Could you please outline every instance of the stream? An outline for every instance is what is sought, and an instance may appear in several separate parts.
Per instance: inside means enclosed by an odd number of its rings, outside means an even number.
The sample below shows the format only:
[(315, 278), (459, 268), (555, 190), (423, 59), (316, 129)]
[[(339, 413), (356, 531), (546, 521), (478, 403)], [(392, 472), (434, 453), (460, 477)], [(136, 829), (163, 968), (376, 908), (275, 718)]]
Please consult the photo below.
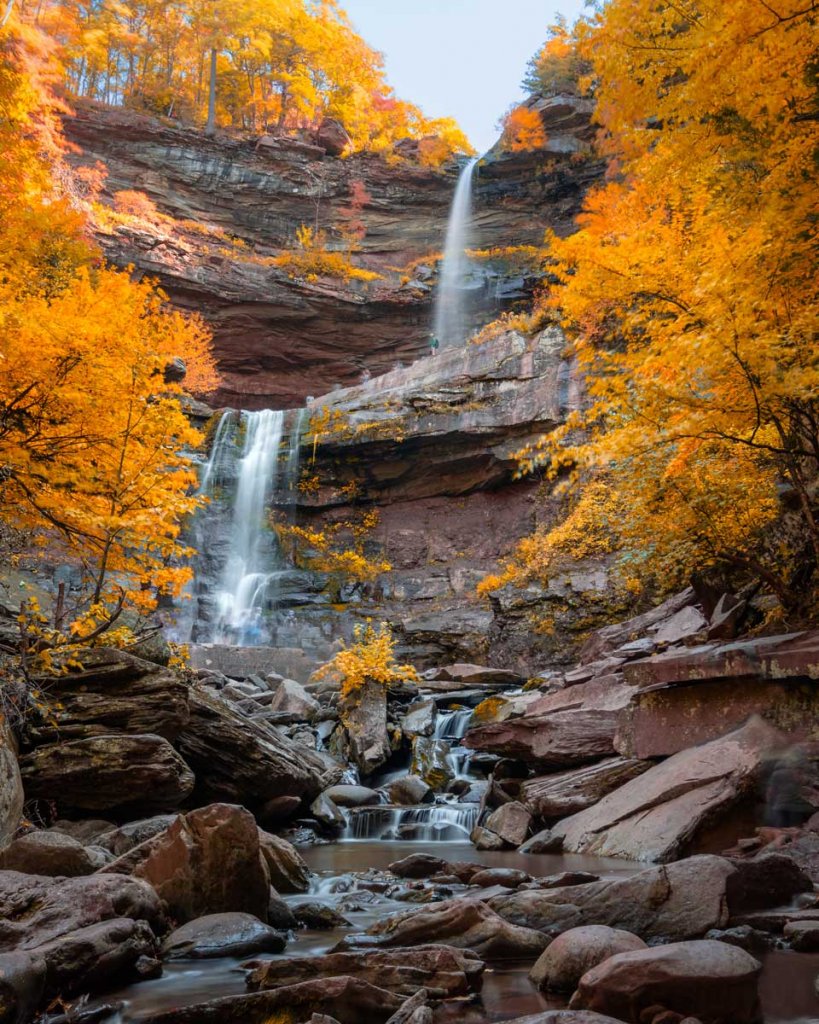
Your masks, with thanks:
[[(321, 931), (306, 929), (294, 932), (282, 957), (311, 956), (329, 952), (345, 934), (361, 932), (380, 918), (411, 909), (412, 904), (389, 899), (357, 885), (361, 873), (369, 869), (384, 870), (391, 863), (418, 851), (430, 852), (430, 845), (416, 842), (354, 840), (299, 848), (314, 875), (310, 892), (284, 897), (290, 903), (300, 903), (312, 898), (340, 910), (352, 926)], [(128, 1024), (146, 1019), (155, 1013), (206, 1000), (245, 992), (244, 973), (239, 966), (249, 958), (168, 962), (160, 979), (141, 982), (108, 994), (103, 1002), (123, 1002), (123, 1009), (113, 1020), (115, 1024)], [(568, 1001), (560, 996), (539, 994), (527, 978), (531, 963), (505, 962), (487, 965), (481, 995), (465, 1001), (454, 1001), (436, 1013), (436, 1024), (492, 1024), (549, 1009), (565, 1009)], [(765, 1024), (817, 1024), (819, 1020), (819, 998), (813, 984), (819, 973), (819, 955), (777, 950), (764, 955), (760, 989)], [(608, 877), (632, 873), (639, 866), (621, 861), (569, 854), (522, 855), (514, 851), (480, 852), (467, 842), (434, 843), (434, 852), (449, 860), (467, 860), (493, 867), (516, 867), (539, 877), (569, 870), (588, 871)], [(465, 886), (452, 886), (453, 896), (467, 891)], [(251, 959), (279, 959), (265, 954)], [(368, 901), (359, 909), (349, 909), (360, 902)]]

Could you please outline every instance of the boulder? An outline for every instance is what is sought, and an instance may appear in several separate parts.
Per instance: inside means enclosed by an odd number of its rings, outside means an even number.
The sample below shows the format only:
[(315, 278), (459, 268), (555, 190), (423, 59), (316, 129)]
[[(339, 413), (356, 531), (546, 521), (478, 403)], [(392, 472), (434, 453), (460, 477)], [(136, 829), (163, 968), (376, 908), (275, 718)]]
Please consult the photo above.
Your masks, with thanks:
[(216, 695), (195, 687), (190, 693), (190, 720), (177, 739), (178, 749), (197, 776), (196, 798), (204, 800), (224, 800), (240, 803), (252, 809), (263, 806), (274, 797), (294, 796), (311, 801), (321, 790), (325, 765), (316, 753), (295, 744), (272, 728), (268, 728), (241, 716), (230, 704)]
[(130, 822), (120, 827), (113, 827), (100, 835), (96, 841), (97, 845), (109, 851), (116, 857), (123, 855), (135, 847), (159, 834), (169, 827), (176, 819), (176, 814), (164, 814)]
[(123, 733), (134, 735), (151, 734), (173, 741), (187, 722), (189, 686), (178, 673), (121, 650), (106, 648), (87, 648), (78, 652), (76, 660), (80, 666), (62, 675), (52, 675), (36, 681), (49, 695), (50, 714), (31, 724), (28, 733), (35, 744)]
[(317, 797), (310, 806), (310, 812), (319, 824), (330, 830), (343, 830), (346, 825), (346, 818), (334, 801), (329, 798), (325, 792)]
[(328, 155), (338, 157), (343, 155), (352, 144), (349, 135), (341, 122), (332, 118), (324, 118), (315, 133), (316, 144)]
[(207, 915), (189, 922), (176, 929), (165, 938), (161, 948), (163, 959), (198, 959), (233, 956), (237, 957), (263, 953), (281, 953), (286, 945), (286, 937), (251, 914), (234, 912)]
[(687, 606), (674, 613), (671, 617), (662, 622), (654, 633), (654, 639), (659, 644), (676, 644), (692, 637), (704, 630), (708, 624), (706, 618), (697, 606)]
[(23, 787), (17, 757), (17, 745), (6, 716), (2, 715), (0, 719), (0, 846), (5, 845), (13, 836), (20, 822), (24, 800)]
[[(552, 1010), (517, 1018), (505, 1022), (505, 1024), (622, 1024), (624, 1023), (609, 1016), (582, 1010)], [(692, 1020), (685, 1022), (681, 1020), (680, 1024), (699, 1024)]]
[(331, 1015), (343, 1024), (384, 1024), (403, 1004), (403, 997), (371, 985), (359, 978), (337, 977), (329, 979), (316, 978), (294, 985), (242, 995), (228, 996), (159, 1012), (143, 1018), (144, 1024), (270, 1024), (275, 1021), (298, 1021), (309, 1020), (311, 1014)]
[(260, 848), (259, 831), (252, 815), (245, 808), (224, 804), (214, 804), (181, 815), (163, 832), (143, 843), (104, 868), (104, 872), (127, 874), (146, 881), (166, 903), (170, 914), (176, 921), (184, 923), (206, 915), (227, 912), (244, 912), (254, 915), (263, 922), (267, 920), (270, 880)]
[(91, 874), (110, 859), (102, 849), (88, 848), (69, 836), (58, 832), (36, 831), (20, 837), (0, 852), (0, 870), (13, 870), (35, 875), (73, 877)]
[(650, 632), (654, 633), (680, 610), (696, 603), (697, 598), (693, 588), (689, 587), (678, 594), (674, 595), (662, 604), (642, 614), (625, 621), (606, 626), (594, 632), (582, 646), (579, 657), (581, 664), (586, 664), (604, 658), (636, 637), (640, 637)]
[(21, 758), (20, 767), (27, 799), (54, 800), (60, 809), (73, 809), (85, 811), (115, 811), (119, 814), (136, 811), (158, 811), (176, 809), (191, 793), (194, 786), (194, 776), (187, 764), (163, 737), (152, 735), (110, 735), (93, 736), (39, 747)]
[(529, 889), (491, 898), (489, 906), (510, 922), (554, 935), (580, 925), (599, 924), (632, 932), (647, 941), (678, 941), (700, 937), (713, 928), (723, 929), (731, 921), (756, 909), (775, 907), (790, 903), (798, 892), (813, 891), (807, 875), (785, 857), (772, 855), (755, 862), (739, 862), (702, 854), (665, 866), (654, 867), (629, 876), (555, 888)]
[(555, 938), (541, 955), (528, 976), (539, 989), (573, 992), (581, 977), (589, 970), (614, 955), (647, 948), (643, 940), (629, 932), (600, 925), (590, 925), (567, 930)]
[(416, 735), (433, 736), (437, 714), (437, 705), (433, 699), (427, 699), (410, 705), (401, 721), (401, 729), (404, 735), (410, 738)]
[(450, 746), (447, 741), (440, 739), (418, 735), (413, 738), (412, 745), (411, 775), (420, 778), (431, 790), (444, 791), (455, 775), (450, 756)]
[[(57, 832), (74, 839), (84, 845), (104, 846), (103, 838), (117, 830), (116, 824), (105, 819), (96, 819), (92, 818), (86, 819), (72, 820), (60, 818), (47, 831), (52, 832)], [(172, 819), (173, 815), (168, 815), (168, 820)]]
[(318, 701), (306, 691), (302, 685), (294, 680), (285, 679), (278, 686), (269, 705), (270, 710), (277, 713), (298, 715), (300, 719), (311, 720), (319, 710), (320, 706)]
[(398, 877), (412, 879), (428, 878), (435, 874), (448, 873), (448, 862), (431, 854), (417, 853), (408, 856), (400, 860), (389, 864), (388, 870)]
[(587, 809), (614, 790), (642, 774), (652, 766), (651, 762), (629, 758), (615, 757), (564, 772), (528, 779), (521, 785), (520, 798), (533, 814), (544, 820), (565, 817)]
[(481, 826), (476, 826), (470, 834), (470, 840), (478, 851), (499, 851), (507, 848), (506, 842), (496, 833), (488, 829)]
[(556, 831), (549, 829), (544, 829), (533, 836), (518, 848), (520, 853), (533, 854), (560, 852), (563, 846), (563, 835)]
[(508, 845), (518, 847), (525, 841), (531, 828), (532, 816), (524, 805), (516, 801), (511, 801), (496, 809), (488, 818), (485, 823), (485, 828), (499, 836)]
[(753, 718), (740, 729), (705, 745), (680, 752), (616, 790), (590, 808), (563, 820), (555, 830), (564, 836), (563, 850), (661, 863), (680, 857), (702, 840), (715, 822), (727, 827), (726, 818), (730, 811), (755, 791), (769, 762), (787, 741), (783, 735), (759, 718)]
[(801, 952), (816, 952), (819, 948), (819, 920), (814, 921), (791, 921), (785, 924), (783, 931), (784, 937), (794, 950)]
[(323, 795), (331, 800), (338, 807), (354, 807), (380, 804), (380, 796), (376, 791), (364, 786), (348, 785), (339, 784), (328, 788)]
[(353, 691), (342, 695), (340, 703), (340, 711), (350, 759), (364, 776), (368, 776), (390, 757), (391, 750), (387, 728), (387, 703), (385, 686), (368, 678)]
[(44, 958), (36, 952), (17, 951), (0, 954), (0, 1019), (6, 1024), (24, 1024), (35, 1019), (37, 1010), (46, 997), (46, 963)]
[(477, 871), (469, 878), (469, 884), (485, 888), (498, 885), (514, 888), (531, 880), (531, 876), (522, 870), (514, 868), (504, 868), (489, 868)]
[(429, 991), (425, 988), (421, 988), (402, 1005), (397, 1012), (390, 1017), (386, 1024), (433, 1024), (434, 1017), (432, 1007), (428, 1006)]
[[(164, 928), (164, 913), (158, 896), (147, 884), (133, 879), (100, 875), (56, 879), (0, 870), (0, 958), (0, 1007), (21, 1007), (62, 994), (86, 991), (131, 977), (140, 958), (155, 953), (154, 931)], [(21, 959), (23, 949), (30, 960)]]
[(261, 830), (258, 833), (260, 849), (269, 877), (270, 883), (277, 892), (288, 894), (308, 891), (310, 884), (310, 872), (302, 857), (291, 843), (284, 839)]
[(457, 948), (471, 950), (484, 960), (530, 959), (539, 955), (548, 943), (546, 936), (530, 928), (516, 926), (503, 919), (484, 902), (454, 899), (383, 919), (370, 927), (366, 934), (348, 936), (337, 946), (338, 951), (362, 948), (427, 945), (431, 942), (443, 942)]
[(761, 964), (742, 949), (712, 940), (700, 940), (678, 943), (612, 956), (583, 976), (570, 1003), (571, 1008), (592, 1010), (639, 1024), (651, 1010), (653, 1020), (663, 1011), (696, 1018), (704, 1024), (760, 1024), (761, 1016), (757, 987)]
[(251, 990), (270, 989), (296, 984), (314, 977), (325, 979), (342, 976), (355, 977), (394, 993), (411, 996), (424, 986), (432, 998), (443, 999), (465, 996), (480, 990), (484, 964), (474, 952), (438, 944), (396, 949), (361, 952), (337, 952), (308, 958), (298, 957), (268, 961), (255, 965), (246, 982)]
[(37, 947), (36, 952), (47, 962), (46, 989), (48, 995), (69, 995), (97, 990), (118, 982), (138, 979), (138, 962), (144, 958), (154, 959), (157, 951), (157, 943), (154, 933), (146, 921), (123, 917), (101, 921), (67, 933)]
[(319, 931), (324, 930), (332, 930), (337, 928), (350, 927), (350, 921), (332, 907), (317, 901), (306, 901), (295, 904), (291, 903), (290, 908), (296, 920), (296, 924), (305, 928)]
[(433, 790), (423, 779), (416, 775), (407, 775), (388, 784), (385, 788), (389, 804), (400, 806), (415, 806), (426, 802), (430, 802), (433, 798)]

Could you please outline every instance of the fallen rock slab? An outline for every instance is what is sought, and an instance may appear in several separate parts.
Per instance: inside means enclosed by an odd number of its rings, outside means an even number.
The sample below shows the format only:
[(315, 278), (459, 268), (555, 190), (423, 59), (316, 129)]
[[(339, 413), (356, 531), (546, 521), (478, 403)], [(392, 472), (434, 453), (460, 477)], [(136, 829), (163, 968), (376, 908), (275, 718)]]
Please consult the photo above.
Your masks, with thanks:
[(614, 740), (620, 712), (615, 710), (577, 709), (560, 711), (544, 715), (530, 715), (477, 727), (470, 730), (463, 740), (463, 746), (519, 760), (546, 768), (568, 768), (615, 755)]
[(538, 956), (549, 942), (546, 936), (530, 928), (518, 926), (504, 919), (483, 902), (454, 899), (405, 913), (392, 916), (376, 923), (365, 934), (346, 936), (335, 949), (341, 951), (370, 948), (426, 945), (441, 942), (458, 948), (471, 950), (484, 960), (521, 959), (532, 959)]
[(278, 1020), (296, 1021), (307, 1020), (312, 1013), (326, 1014), (344, 1024), (361, 1024), (365, 1021), (382, 1024), (403, 1005), (403, 998), (383, 989), (377, 988), (358, 978), (337, 977), (328, 979), (315, 979), (291, 986), (243, 995), (223, 997), (158, 1013), (145, 1018), (146, 1024), (266, 1024)]
[(614, 790), (642, 774), (652, 766), (651, 762), (633, 758), (618, 757), (606, 759), (596, 764), (576, 768), (569, 771), (526, 779), (521, 788), (520, 798), (533, 814), (544, 820), (566, 817), (587, 809), (595, 804)]
[(196, 775), (196, 798), (201, 801), (225, 801), (242, 804), (252, 810), (264, 807), (270, 800), (283, 796), (295, 796), (309, 802), (323, 789), (322, 778), (325, 768), (323, 761), (315, 752), (292, 742), (274, 729), (265, 727), (241, 715), (227, 702), (201, 688), (192, 688), (190, 695), (190, 719), (176, 741), (179, 750)]
[(746, 952), (736, 947), (710, 940), (697, 940), (615, 955), (591, 970), (581, 978), (570, 1004), (572, 1009), (586, 1009), (617, 1016), (621, 1020), (640, 1024), (646, 1011), (653, 1010), (652, 1021), (662, 1010), (696, 1018), (704, 1024), (757, 1024), (762, 1020), (756, 985), (762, 965)]
[(531, 827), (532, 817), (528, 809), (518, 801), (511, 801), (496, 809), (487, 819), (484, 826), (485, 829), (496, 834), (509, 846), (518, 847), (527, 839)]
[(320, 956), (279, 959), (256, 964), (247, 979), (248, 987), (253, 990), (267, 990), (295, 984), (317, 977), (324, 979), (343, 976), (360, 978), (372, 985), (406, 996), (414, 995), (421, 987), (425, 987), (432, 998), (441, 999), (463, 996), (480, 990), (484, 963), (473, 951), (437, 944), (377, 951), (332, 953)]
[(529, 977), (536, 987), (543, 990), (574, 991), (582, 976), (589, 970), (610, 957), (620, 953), (631, 952), (647, 948), (644, 941), (632, 933), (599, 925), (572, 928), (561, 934), (550, 943), (530, 972)]
[(613, 792), (592, 807), (561, 821), (555, 829), (564, 836), (563, 850), (660, 863), (664, 863), (684, 855), (717, 821), (724, 825), (727, 814), (756, 788), (768, 763), (788, 743), (783, 734), (755, 716), (740, 729), (702, 746), (683, 751), (652, 768)]

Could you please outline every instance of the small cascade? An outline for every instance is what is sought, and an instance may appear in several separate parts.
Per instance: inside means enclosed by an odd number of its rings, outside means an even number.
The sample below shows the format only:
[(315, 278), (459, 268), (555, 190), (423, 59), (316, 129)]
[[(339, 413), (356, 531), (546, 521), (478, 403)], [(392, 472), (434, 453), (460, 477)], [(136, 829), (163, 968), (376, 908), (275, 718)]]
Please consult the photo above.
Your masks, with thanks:
[(477, 804), (438, 803), (411, 807), (391, 807), (387, 806), (354, 808), (348, 811), (348, 823), (342, 839), (350, 840), (395, 840), (428, 842), (466, 841), (477, 823), (480, 809)]
[(469, 764), (473, 751), (459, 744), (467, 732), (473, 711), (469, 708), (459, 708), (448, 712), (439, 712), (436, 721), (434, 733), (434, 739), (447, 742), (449, 748), (446, 757), (456, 779), (469, 779)]
[(435, 306), (434, 333), (442, 349), (460, 346), (465, 342), (467, 335), (467, 289), (470, 264), (466, 252), (469, 247), (469, 232), (472, 215), (472, 191), (474, 174), (479, 158), (473, 158), (463, 167), (456, 188), (449, 214), (444, 252), (440, 267)]

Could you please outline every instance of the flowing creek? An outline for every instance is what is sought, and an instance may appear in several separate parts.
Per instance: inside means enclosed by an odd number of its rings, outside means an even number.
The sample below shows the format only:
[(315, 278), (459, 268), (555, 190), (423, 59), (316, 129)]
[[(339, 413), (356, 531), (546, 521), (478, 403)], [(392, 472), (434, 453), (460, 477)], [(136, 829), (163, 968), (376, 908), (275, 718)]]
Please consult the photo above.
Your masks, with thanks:
[[(368, 869), (383, 870), (394, 861), (430, 847), (424, 843), (378, 840), (324, 844), (299, 849), (314, 874), (311, 892), (284, 898), (292, 904), (314, 898), (340, 911), (352, 926), (323, 931), (305, 929), (295, 932), (281, 957), (312, 956), (326, 953), (347, 934), (361, 932), (380, 918), (411, 909), (411, 905), (356, 887), (360, 874)], [(102, 1002), (121, 1001), (125, 1004), (115, 1021), (120, 1024), (140, 1021), (158, 1012), (222, 996), (244, 993), (243, 960), (234, 958), (168, 963), (161, 978), (136, 984), (108, 995)], [(492, 1024), (549, 1009), (565, 1009), (567, 1000), (538, 993), (528, 979), (529, 964), (503, 962), (487, 965), (480, 998), (452, 1002), (445, 1012), (436, 1013), (436, 1024)], [(818, 1024), (819, 1002), (813, 985), (819, 970), (819, 954), (781, 952), (765, 954), (760, 989), (765, 1024)], [(476, 861), (491, 867), (516, 867), (538, 877), (569, 870), (590, 871), (608, 878), (633, 872), (638, 866), (620, 861), (578, 855), (556, 854), (522, 855), (515, 851), (479, 852), (468, 842), (446, 842), (434, 845), (434, 851), (446, 859)], [(453, 896), (467, 888), (452, 886)], [(265, 954), (252, 959), (279, 959)]]

